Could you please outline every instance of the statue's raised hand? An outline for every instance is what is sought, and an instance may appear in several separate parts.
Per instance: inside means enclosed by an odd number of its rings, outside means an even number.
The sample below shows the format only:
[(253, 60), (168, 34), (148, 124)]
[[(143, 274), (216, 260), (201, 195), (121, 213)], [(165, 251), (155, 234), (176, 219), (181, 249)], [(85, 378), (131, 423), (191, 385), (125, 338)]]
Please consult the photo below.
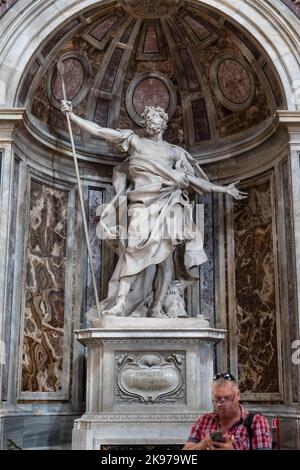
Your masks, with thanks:
[(61, 103), (61, 111), (64, 113), (68, 113), (72, 112), (72, 105), (71, 101), (62, 100)]
[(227, 193), (231, 195), (234, 198), (238, 200), (244, 199), (248, 197), (248, 196), (247, 192), (240, 191), (236, 186), (239, 182), (240, 181), (233, 183), (227, 186)]

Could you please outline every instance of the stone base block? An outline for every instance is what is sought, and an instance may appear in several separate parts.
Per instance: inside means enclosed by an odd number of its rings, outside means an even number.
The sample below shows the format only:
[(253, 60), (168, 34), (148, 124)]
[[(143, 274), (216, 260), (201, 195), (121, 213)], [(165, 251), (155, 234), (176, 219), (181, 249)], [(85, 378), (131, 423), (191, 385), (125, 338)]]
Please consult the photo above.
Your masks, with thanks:
[(145, 318), (132, 318), (120, 319), (106, 317), (98, 327), (76, 332), (78, 340), (88, 347), (87, 388), (87, 413), (75, 421), (73, 433), (73, 449), (99, 449), (102, 445), (165, 444), (182, 444), (186, 439), (192, 422), (198, 414), (211, 409), (211, 397), (210, 386), (213, 374), (213, 345), (224, 337), (224, 330), (218, 330), (207, 327), (204, 318), (176, 319), (172, 320)]

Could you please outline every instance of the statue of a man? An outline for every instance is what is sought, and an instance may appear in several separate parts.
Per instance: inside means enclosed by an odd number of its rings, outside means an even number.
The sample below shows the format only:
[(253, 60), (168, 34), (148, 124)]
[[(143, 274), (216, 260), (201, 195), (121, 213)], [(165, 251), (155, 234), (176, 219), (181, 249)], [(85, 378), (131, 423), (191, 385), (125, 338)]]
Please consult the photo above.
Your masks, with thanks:
[[(163, 140), (163, 135), (167, 126), (168, 116), (163, 108), (147, 106), (143, 113), (145, 136), (141, 138), (131, 130), (124, 130), (105, 128), (77, 116), (73, 113), (69, 102), (62, 101), (62, 112), (69, 112), (71, 120), (90, 133), (118, 146), (127, 153), (128, 158), (114, 169), (113, 183), (116, 193), (110, 204), (102, 211), (99, 224), (106, 241), (118, 246), (119, 259), (109, 284), (108, 297), (100, 303), (101, 314), (121, 316), (143, 316), (162, 317), (169, 316), (164, 306), (169, 287), (178, 281), (179, 276), (186, 281), (197, 278), (198, 267), (207, 260), (203, 247), (202, 236), (193, 221), (192, 206), (189, 199), (189, 193), (203, 194), (213, 192), (228, 193), (236, 199), (246, 198), (246, 194), (238, 190), (234, 184), (222, 186), (211, 183), (196, 161), (183, 149)], [(122, 224), (113, 227), (110, 223), (112, 213), (119, 213), (121, 196), (126, 196), (128, 201), (127, 210), (128, 219), (127, 228), (128, 237), (121, 236)], [(175, 256), (180, 259), (179, 251), (184, 252), (181, 258), (180, 275), (175, 268)]]

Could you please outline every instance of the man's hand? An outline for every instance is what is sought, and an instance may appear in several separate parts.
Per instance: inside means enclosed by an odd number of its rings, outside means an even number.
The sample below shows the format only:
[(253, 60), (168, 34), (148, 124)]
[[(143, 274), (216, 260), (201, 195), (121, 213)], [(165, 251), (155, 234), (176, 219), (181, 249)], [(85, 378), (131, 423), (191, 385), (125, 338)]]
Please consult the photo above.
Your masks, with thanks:
[(248, 196), (247, 192), (244, 192), (237, 189), (236, 186), (239, 182), (240, 181), (233, 183), (227, 186), (227, 193), (231, 195), (234, 198), (238, 200), (240, 200), (248, 197)]
[(72, 111), (72, 105), (71, 101), (62, 100), (61, 103), (61, 110), (64, 114), (67, 113), (71, 113)]
[(182, 450), (214, 450), (213, 443), (209, 435), (207, 435), (204, 439), (197, 443), (189, 442), (186, 443)]
[(212, 451), (213, 450), (235, 450), (233, 446), (233, 436), (226, 436), (225, 434), (224, 439), (225, 437), (225, 441), (224, 443), (216, 441), (212, 441), (213, 447)]

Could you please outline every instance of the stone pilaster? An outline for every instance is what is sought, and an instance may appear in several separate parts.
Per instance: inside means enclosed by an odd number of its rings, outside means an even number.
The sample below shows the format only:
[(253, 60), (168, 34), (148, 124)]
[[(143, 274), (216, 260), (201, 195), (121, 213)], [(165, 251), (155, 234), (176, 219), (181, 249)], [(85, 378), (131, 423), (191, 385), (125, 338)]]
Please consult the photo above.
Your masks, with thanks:
[[(279, 122), (286, 127), (289, 137), (289, 156), (290, 178), (291, 182), (292, 204), (293, 232), (292, 237), (294, 240), (295, 264), (295, 280), (293, 273), (288, 273), (289, 278), (288, 282), (294, 283), (296, 292), (296, 300), (295, 304), (297, 308), (294, 314), (296, 318), (295, 324), (297, 331), (294, 332), (294, 337), (299, 338), (300, 336), (300, 252), (300, 111), (278, 110)], [(299, 385), (299, 373), (298, 376), (298, 400), (300, 400)]]
[[(9, 236), (9, 232), (11, 220), (11, 209), (12, 187), (14, 164), (13, 134), (17, 123), (22, 121), (25, 109), (21, 108), (16, 108), (12, 109), (0, 109), (0, 152), (1, 156), (0, 163), (1, 164), (0, 171), (1, 176), (0, 183), (0, 344), (1, 348), (0, 367), (4, 367), (6, 360), (5, 354), (6, 348), (6, 342), (8, 339), (4, 337), (4, 328), (5, 316), (7, 308), (7, 297), (8, 287), (10, 280), (7, 272), (8, 268), (9, 246), (10, 241)], [(0, 399), (2, 399), (2, 383), (0, 383)], [(4, 374), (0, 374), (1, 379)]]
[(296, 264), (297, 286), (297, 295), (298, 313), (300, 310), (300, 111), (287, 111), (283, 110), (278, 112), (279, 120), (281, 124), (286, 126), (289, 135), (290, 157), (291, 182), (292, 186), (293, 214), (294, 230), (295, 248)]

